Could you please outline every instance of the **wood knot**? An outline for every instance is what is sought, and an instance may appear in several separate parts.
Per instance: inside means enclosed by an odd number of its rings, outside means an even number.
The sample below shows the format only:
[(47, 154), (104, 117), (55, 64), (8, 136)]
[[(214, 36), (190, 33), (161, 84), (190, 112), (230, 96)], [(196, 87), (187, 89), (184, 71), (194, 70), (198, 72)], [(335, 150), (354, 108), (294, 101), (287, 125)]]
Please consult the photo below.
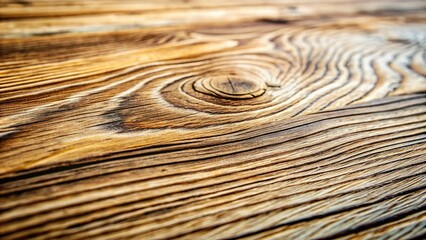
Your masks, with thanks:
[(266, 86), (264, 82), (255, 79), (243, 78), (235, 76), (215, 76), (200, 80), (195, 82), (194, 87), (198, 92), (200, 92), (218, 97), (232, 99), (249, 99), (257, 97), (262, 95), (266, 90)]

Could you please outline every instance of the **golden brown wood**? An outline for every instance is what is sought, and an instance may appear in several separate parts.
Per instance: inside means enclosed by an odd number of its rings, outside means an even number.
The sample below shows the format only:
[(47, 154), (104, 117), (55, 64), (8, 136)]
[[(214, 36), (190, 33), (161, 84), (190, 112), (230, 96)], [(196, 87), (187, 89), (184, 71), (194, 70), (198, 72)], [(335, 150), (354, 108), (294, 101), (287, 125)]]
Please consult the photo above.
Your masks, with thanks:
[(251, 239), (393, 239), (420, 239), (426, 235), (426, 22), (425, 1), (289, 1), (177, 1), (39, 0), (1, 0), (0, 8), (0, 239), (216, 239), (234, 238)]

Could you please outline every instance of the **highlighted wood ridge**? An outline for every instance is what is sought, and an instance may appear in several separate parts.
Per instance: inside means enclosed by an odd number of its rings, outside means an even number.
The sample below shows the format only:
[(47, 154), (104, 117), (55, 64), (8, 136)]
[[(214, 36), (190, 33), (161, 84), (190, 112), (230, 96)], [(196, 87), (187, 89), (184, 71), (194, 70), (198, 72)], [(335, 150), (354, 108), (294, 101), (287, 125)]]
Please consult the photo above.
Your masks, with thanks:
[(426, 234), (426, 1), (289, 1), (130, 1), (73, 0), (61, 1), (6, 1), (0, 2), (0, 203), (0, 239), (356, 239), (422, 239)]

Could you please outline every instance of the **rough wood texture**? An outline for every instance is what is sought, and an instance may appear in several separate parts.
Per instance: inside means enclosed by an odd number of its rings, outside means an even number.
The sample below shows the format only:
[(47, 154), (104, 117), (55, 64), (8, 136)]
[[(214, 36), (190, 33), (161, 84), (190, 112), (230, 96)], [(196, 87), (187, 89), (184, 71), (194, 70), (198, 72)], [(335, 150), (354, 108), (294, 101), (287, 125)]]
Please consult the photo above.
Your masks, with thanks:
[(365, 239), (382, 237), (386, 239), (420, 239), (426, 235), (426, 21), (424, 1), (154, 1), (59, 1), (1, 0), (0, 8), (0, 239), (212, 239), (234, 238), (253, 239)]

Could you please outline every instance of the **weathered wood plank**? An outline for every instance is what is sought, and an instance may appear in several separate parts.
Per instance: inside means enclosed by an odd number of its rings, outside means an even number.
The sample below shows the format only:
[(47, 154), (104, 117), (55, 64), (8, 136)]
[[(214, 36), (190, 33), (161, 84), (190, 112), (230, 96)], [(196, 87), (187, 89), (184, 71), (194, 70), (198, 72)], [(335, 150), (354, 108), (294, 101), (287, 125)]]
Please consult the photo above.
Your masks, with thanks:
[(419, 238), (425, 234), (426, 94), (426, 28), (423, 1), (341, 1), (303, 2), (285, 1), (203, 1), (179, 2), (49, 1), (1, 1), (0, 33), (0, 237), (6, 239), (173, 239), (218, 239), (239, 237), (248, 239)]

